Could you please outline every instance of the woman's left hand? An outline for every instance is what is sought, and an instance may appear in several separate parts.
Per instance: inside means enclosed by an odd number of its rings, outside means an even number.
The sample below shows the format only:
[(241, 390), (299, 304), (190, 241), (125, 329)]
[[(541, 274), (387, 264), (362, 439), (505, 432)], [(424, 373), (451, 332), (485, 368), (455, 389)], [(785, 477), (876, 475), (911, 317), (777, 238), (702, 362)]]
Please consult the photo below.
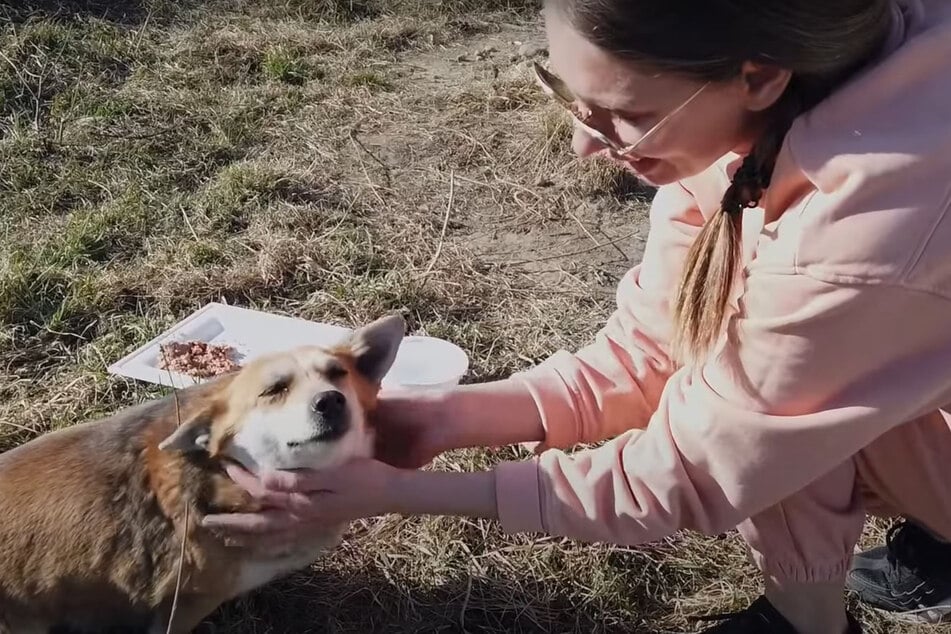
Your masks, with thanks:
[(254, 513), (207, 515), (202, 522), (203, 526), (224, 534), (226, 544), (268, 552), (281, 550), (288, 545), (308, 539), (308, 534), (322, 528), (389, 513), (412, 515), (448, 515), (497, 519), (494, 471), (448, 472), (400, 469), (374, 459), (357, 459), (333, 469), (282, 471), (254, 475), (237, 466), (228, 466), (229, 476), (261, 504), (264, 510)]
[(220, 514), (206, 516), (201, 524), (205, 527), (230, 533), (275, 537), (279, 541), (293, 541), (296, 535), (312, 531), (317, 526), (338, 524), (393, 512), (395, 508), (393, 492), (400, 470), (374, 459), (356, 459), (337, 468), (317, 471), (305, 470), (265, 472), (257, 476), (236, 465), (229, 465), (226, 470), (233, 481), (247, 492), (266, 509), (256, 513)]

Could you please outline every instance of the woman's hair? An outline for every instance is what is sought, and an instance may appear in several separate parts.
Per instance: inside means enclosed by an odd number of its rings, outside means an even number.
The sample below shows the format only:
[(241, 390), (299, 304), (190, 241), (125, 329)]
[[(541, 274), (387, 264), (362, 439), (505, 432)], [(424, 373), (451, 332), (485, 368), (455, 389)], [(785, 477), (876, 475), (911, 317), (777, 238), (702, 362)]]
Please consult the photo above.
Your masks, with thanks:
[(739, 77), (743, 63), (749, 61), (775, 65), (793, 73), (786, 91), (768, 112), (765, 129), (741, 165), (721, 201), (720, 211), (708, 221), (688, 252), (675, 306), (674, 356), (680, 360), (702, 356), (719, 338), (739, 259), (742, 209), (757, 206), (764, 190), (768, 187), (779, 150), (795, 118), (816, 105), (869, 59), (883, 43), (890, 26), (892, 0), (548, 0), (584, 38), (616, 57), (652, 69), (704, 81), (725, 81)]

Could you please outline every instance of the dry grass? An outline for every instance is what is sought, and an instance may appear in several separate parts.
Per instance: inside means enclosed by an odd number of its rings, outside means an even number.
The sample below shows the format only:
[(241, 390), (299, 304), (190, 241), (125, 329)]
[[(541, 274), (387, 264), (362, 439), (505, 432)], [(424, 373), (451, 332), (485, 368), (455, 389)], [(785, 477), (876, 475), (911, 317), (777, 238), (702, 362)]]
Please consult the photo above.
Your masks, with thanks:
[[(108, 375), (106, 365), (206, 302), (217, 300), (351, 326), (390, 310), (402, 310), (414, 331), (452, 338), (473, 354), (473, 381), (503, 376), (589, 339), (611, 309), (615, 280), (642, 253), (647, 193), (605, 165), (579, 163), (570, 157), (568, 124), (534, 91), (524, 62), (512, 61), (516, 42), (541, 38), (532, 1), (317, 0), (189, 2), (0, 2), (0, 259), (0, 451), (55, 428), (104, 414), (162, 392)], [(206, 629), (242, 633), (342, 631), (613, 631), (692, 631), (694, 615), (739, 607), (758, 591), (754, 575), (734, 535), (718, 539), (684, 535), (639, 550), (589, 546), (562, 540), (503, 537), (490, 522), (390, 518), (357, 526), (343, 549), (311, 570), (223, 608)], [(461, 452), (442, 459), (442, 468), (483, 468), (515, 451)], [(871, 633), (901, 629), (870, 617)]]

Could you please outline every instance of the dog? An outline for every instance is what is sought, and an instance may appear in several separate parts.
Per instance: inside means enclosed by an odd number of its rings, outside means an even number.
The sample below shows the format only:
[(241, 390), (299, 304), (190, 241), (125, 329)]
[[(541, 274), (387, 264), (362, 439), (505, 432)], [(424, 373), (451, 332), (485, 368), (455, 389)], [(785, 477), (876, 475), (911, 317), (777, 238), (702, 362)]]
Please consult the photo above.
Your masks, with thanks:
[[(327, 527), (283, 553), (256, 551), (253, 546), (234, 547), (199, 523), (205, 514), (258, 511), (261, 507), (224, 472), (229, 460), (251, 469), (327, 468), (373, 453), (373, 433), (368, 418), (374, 409), (382, 379), (393, 363), (405, 330), (404, 320), (395, 314), (356, 329), (348, 339), (333, 347), (305, 346), (255, 359), (238, 370), (105, 418), (48, 433), (0, 455), (0, 631), (4, 634), (45, 634), (57, 626), (98, 633), (118, 628), (155, 634), (167, 632), (177, 586), (179, 594), (171, 632), (187, 634), (223, 603), (306, 566), (339, 543), (347, 526)], [(177, 580), (182, 552), (184, 564), (180, 586)]]

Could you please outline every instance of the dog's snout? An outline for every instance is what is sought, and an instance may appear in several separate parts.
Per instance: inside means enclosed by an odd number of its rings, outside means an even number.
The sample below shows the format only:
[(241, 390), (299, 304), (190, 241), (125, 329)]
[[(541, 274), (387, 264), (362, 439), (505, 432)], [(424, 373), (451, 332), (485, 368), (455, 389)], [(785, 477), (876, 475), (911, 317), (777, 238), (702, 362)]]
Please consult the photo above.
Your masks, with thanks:
[(351, 424), (350, 415), (347, 409), (347, 399), (341, 392), (334, 390), (318, 393), (311, 402), (310, 407), (311, 414), (310, 423), (313, 428), (313, 434), (305, 440), (296, 440), (288, 442), (288, 446), (295, 447), (306, 445), (312, 443), (323, 443), (332, 442), (342, 437), (349, 431)]
[(317, 395), (314, 400), (313, 409), (327, 419), (334, 419), (338, 418), (344, 413), (346, 404), (346, 398), (340, 391), (332, 390)]
[(326, 391), (316, 395), (311, 403), (310, 409), (313, 413), (311, 420), (315, 433), (305, 441), (293, 441), (288, 443), (289, 446), (294, 447), (312, 443), (321, 443), (332, 442), (342, 437), (349, 431), (351, 423), (347, 405), (346, 397), (338, 391)]

